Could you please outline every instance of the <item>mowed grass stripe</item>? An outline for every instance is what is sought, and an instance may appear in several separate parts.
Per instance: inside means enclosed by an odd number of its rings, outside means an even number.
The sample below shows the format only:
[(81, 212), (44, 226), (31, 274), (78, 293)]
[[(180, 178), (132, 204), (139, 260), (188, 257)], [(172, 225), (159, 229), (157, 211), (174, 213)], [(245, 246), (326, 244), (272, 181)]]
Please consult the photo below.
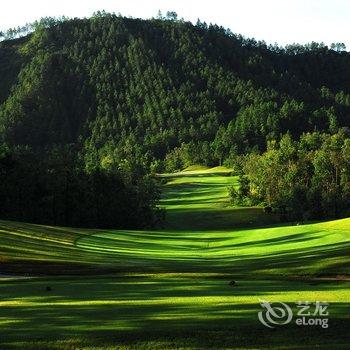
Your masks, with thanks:
[[(349, 271), (350, 219), (306, 225), (242, 229), (234, 228), (241, 223), (236, 221), (236, 216), (229, 214), (242, 210), (228, 206), (227, 185), (236, 184), (236, 177), (227, 176), (228, 170), (224, 173), (211, 173), (207, 170), (185, 172), (185, 177), (166, 175), (168, 182), (164, 187), (164, 198), (161, 204), (168, 209), (168, 221), (175, 220), (180, 229), (175, 229), (168, 223), (168, 228), (156, 231), (120, 231), (88, 230), (52, 227), (19, 223), (0, 222), (0, 247), (3, 260), (23, 259), (38, 260), (63, 261), (88, 265), (103, 264), (126, 271), (132, 267), (142, 266), (142, 271), (152, 270), (186, 272), (197, 268), (201, 272), (248, 274), (327, 273), (337, 269), (342, 273)], [(197, 188), (201, 189), (204, 183), (206, 191), (212, 191), (213, 198), (220, 198), (225, 205), (218, 212), (216, 199), (211, 205), (211, 195), (206, 193), (202, 199), (197, 194)], [(210, 228), (201, 229), (199, 223), (186, 221), (186, 213), (195, 214), (198, 222), (210, 220)], [(226, 217), (227, 223), (233, 227), (215, 230), (211, 227), (220, 226), (221, 215)], [(176, 206), (168, 204), (169, 198), (173, 201), (181, 201), (184, 190), (188, 195), (187, 200)], [(194, 206), (191, 199), (199, 203)], [(197, 208), (204, 205), (205, 210)], [(247, 208), (248, 216), (251, 209)], [(260, 209), (260, 215), (264, 215)]]
[[(25, 270), (28, 264), (35, 273), (34, 267), (40, 262), (40, 272), (62, 273), (62, 276), (33, 277), (29, 278), (7, 277), (0, 278), (0, 329), (0, 348), (28, 350), (47, 349), (125, 349), (232, 349), (236, 348), (283, 349), (309, 348), (332, 349), (348, 348), (349, 302), (349, 283), (337, 277), (342, 274), (346, 277), (350, 272), (350, 219), (303, 225), (277, 225), (276, 218), (266, 215), (261, 208), (234, 208), (229, 205), (227, 187), (231, 185), (237, 186), (237, 178), (229, 176), (230, 172), (220, 168), (211, 173), (209, 169), (193, 168), (176, 176), (165, 175), (164, 195), (161, 205), (168, 209), (167, 221), (162, 229), (146, 231), (73, 229), (0, 221), (0, 265), (9, 268), (18, 263), (16, 272)], [(258, 322), (257, 315), (260, 310), (259, 300), (287, 303), (297, 312), (295, 303), (299, 301), (326, 301), (330, 303), (330, 329), (300, 327), (290, 324), (271, 333)], [(237, 282), (233, 289), (228, 283), (233, 279)], [(326, 280), (313, 278), (325, 276)]]

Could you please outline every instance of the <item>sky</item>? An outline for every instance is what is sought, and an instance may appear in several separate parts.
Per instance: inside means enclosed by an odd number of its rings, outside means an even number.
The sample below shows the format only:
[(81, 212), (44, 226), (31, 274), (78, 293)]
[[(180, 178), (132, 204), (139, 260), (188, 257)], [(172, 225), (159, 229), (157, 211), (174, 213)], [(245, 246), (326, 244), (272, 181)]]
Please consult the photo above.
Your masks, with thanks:
[(346, 44), (348, 52), (350, 48), (350, 0), (216, 0), (212, 1), (204, 0), (80, 0), (29, 0), (0, 2), (0, 30), (18, 26), (46, 16), (56, 17), (62, 15), (70, 17), (86, 17), (98, 10), (105, 10), (109, 12), (121, 13), (122, 15), (143, 18), (150, 18), (156, 16), (159, 10), (165, 13), (170, 10), (177, 12), (179, 17), (195, 22), (199, 19), (208, 23), (215, 23), (231, 30), (235, 33), (272, 43), (276, 42), (281, 45), (293, 43), (323, 42), (328, 45), (334, 42), (342, 42)]

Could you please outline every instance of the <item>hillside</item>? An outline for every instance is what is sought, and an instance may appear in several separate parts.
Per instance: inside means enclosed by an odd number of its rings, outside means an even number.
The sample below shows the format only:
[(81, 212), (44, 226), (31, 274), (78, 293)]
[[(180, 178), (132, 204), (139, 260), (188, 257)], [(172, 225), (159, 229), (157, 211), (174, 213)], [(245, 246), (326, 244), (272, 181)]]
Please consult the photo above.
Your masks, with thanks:
[(252, 39), (246, 39), (218, 26), (198, 22), (196, 26), (179, 20), (161, 19), (143, 20), (126, 18), (107, 14), (99, 14), (91, 18), (58, 21), (37, 28), (35, 32), (21, 39), (0, 42), (0, 128), (2, 141), (12, 145), (29, 145), (36, 149), (58, 144), (76, 143), (87, 162), (99, 163), (109, 161), (117, 163), (126, 158), (136, 157), (157, 170), (162, 165), (158, 162), (167, 159), (165, 166), (171, 170), (176, 170), (176, 147), (181, 147), (183, 166), (199, 163), (205, 165), (218, 165), (235, 152), (241, 153), (254, 148), (265, 149), (267, 140), (275, 139), (289, 131), (294, 137), (308, 131), (332, 131), (339, 127), (350, 125), (350, 91), (348, 83), (350, 79), (350, 53), (336, 51), (315, 43), (308, 46), (293, 45), (287, 48), (269, 47)]
[(158, 173), (173, 173), (197, 164), (204, 168), (227, 166), (238, 176), (236, 190), (230, 192), (232, 203), (243, 206), (263, 206), (280, 215), (282, 221), (325, 220), (349, 217), (350, 189), (350, 89), (350, 55), (341, 44), (327, 47), (321, 44), (293, 45), (283, 48), (244, 38), (224, 28), (199, 21), (195, 26), (174, 16), (145, 20), (123, 17), (105, 13), (97, 13), (89, 19), (44, 19), (31, 25), (32, 32), (19, 38), (0, 41), (0, 219), (65, 226), (124, 228), (153, 228), (162, 220), (156, 207), (160, 194), (153, 176)]

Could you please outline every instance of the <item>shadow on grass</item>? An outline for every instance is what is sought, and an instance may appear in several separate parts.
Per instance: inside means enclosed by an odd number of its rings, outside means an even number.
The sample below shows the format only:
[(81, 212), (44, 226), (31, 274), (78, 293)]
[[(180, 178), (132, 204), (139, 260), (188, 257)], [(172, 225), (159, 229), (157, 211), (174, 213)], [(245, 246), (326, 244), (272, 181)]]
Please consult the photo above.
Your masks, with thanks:
[[(38, 349), (53, 348), (54, 344), (61, 344), (59, 349), (72, 349), (71, 339), (89, 346), (122, 346), (141, 348), (142, 343), (148, 344), (149, 348), (173, 349), (187, 347), (193, 349), (249, 347), (267, 348), (272, 347), (292, 349), (305, 346), (326, 346), (330, 348), (350, 341), (348, 329), (349, 323), (349, 304), (344, 302), (335, 302), (330, 304), (330, 329), (311, 327), (297, 327), (291, 324), (273, 331), (262, 326), (257, 319), (257, 314), (261, 309), (258, 298), (268, 299), (281, 296), (282, 300), (293, 305), (296, 301), (295, 291), (309, 298), (327, 292), (343, 292), (349, 286), (344, 283), (332, 283), (320, 286), (309, 286), (302, 282), (250, 281), (238, 281), (237, 287), (231, 288), (226, 280), (206, 280), (185, 278), (147, 277), (137, 277), (114, 278), (114, 277), (62, 279), (54, 280), (36, 279), (29, 281), (8, 281), (0, 286), (1, 304), (1, 349), (30, 349), (34, 345)], [(42, 287), (49, 283), (52, 287), (52, 295), (48, 295)]]
[[(320, 244), (320, 239), (324, 236), (319, 236), (317, 230), (306, 230), (298, 233), (279, 237), (260, 239), (256, 241), (234, 243), (234, 237), (228, 237), (223, 233), (217, 233), (206, 236), (187, 234), (171, 236), (170, 232), (159, 232), (160, 236), (152, 236), (153, 242), (140, 242), (135, 245), (134, 241), (129, 237), (128, 241), (119, 240), (117, 234), (114, 238), (96, 237), (85, 238), (77, 243), (79, 248), (89, 250), (94, 250), (97, 256), (103, 256), (103, 260), (117, 263), (126, 268), (139, 267), (141, 271), (186, 272), (220, 272), (251, 275), (260, 273), (275, 274), (284, 274), (287, 270), (293, 274), (330, 272), (336, 268), (348, 267), (350, 263), (350, 257), (348, 253), (350, 249), (350, 242), (327, 244)], [(306, 242), (310, 243), (308, 247), (298, 246)], [(279, 247), (270, 251), (269, 246)], [(137, 241), (137, 235), (133, 238)], [(312, 241), (317, 242), (313, 246)]]

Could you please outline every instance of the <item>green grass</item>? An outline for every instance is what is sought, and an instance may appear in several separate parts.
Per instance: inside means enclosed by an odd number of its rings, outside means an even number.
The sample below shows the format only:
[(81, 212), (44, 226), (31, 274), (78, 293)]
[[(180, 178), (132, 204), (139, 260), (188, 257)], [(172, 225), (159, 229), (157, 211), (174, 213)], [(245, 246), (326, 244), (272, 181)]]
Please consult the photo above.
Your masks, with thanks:
[[(222, 168), (211, 170), (200, 168), (164, 176), (167, 180), (161, 205), (169, 210), (165, 227), (159, 230), (133, 231), (90, 230), (52, 227), (0, 221), (0, 273), (30, 274), (30, 277), (0, 277), (0, 349), (116, 349), (178, 349), (248, 349), (347, 348), (349, 319), (349, 282), (339, 279), (339, 275), (348, 276), (350, 263), (350, 219), (304, 225), (277, 225), (275, 217), (267, 215), (259, 208), (231, 208), (228, 203), (227, 188), (238, 180), (230, 175), (231, 170)], [(292, 303), (301, 300), (330, 302), (330, 328), (284, 326), (273, 332), (258, 323), (259, 299)], [(227, 284), (233, 279), (238, 282), (234, 289)], [(49, 272), (50, 276), (33, 276)], [(46, 292), (46, 286), (51, 286), (52, 292)], [(313, 280), (316, 275), (324, 279)]]
[[(309, 346), (313, 344), (325, 349), (335, 344), (346, 344), (346, 333), (338, 339), (325, 339), (336, 330), (299, 329), (292, 325), (280, 329), (275, 333), (259, 324), (257, 320), (257, 313), (260, 309), (258, 303), (259, 299), (293, 303), (298, 300), (326, 300), (330, 302), (331, 324), (340, 333), (345, 331), (348, 324), (348, 284), (339, 282), (316, 286), (300, 281), (292, 281), (281, 284), (271, 281), (257, 281), (241, 280), (235, 289), (228, 287), (227, 280), (208, 276), (195, 276), (149, 275), (147, 276), (117, 276), (65, 278), (40, 278), (18, 281), (4, 281), (0, 287), (2, 299), (0, 303), (2, 314), (0, 325), (2, 331), (3, 349), (10, 345), (20, 348), (31, 348), (30, 339), (33, 349), (58, 348), (70, 349), (69, 344), (82, 347), (87, 346), (111, 347), (115, 349), (116, 345), (138, 349), (143, 347), (148, 349), (177, 348), (208, 348), (218, 349), (223, 347), (271, 348), (282, 345), (286, 348), (296, 349), (296, 344), (293, 338), (297, 335)], [(50, 285), (54, 291), (49, 293), (45, 291), (45, 285)]]
[(166, 174), (161, 177), (167, 179), (162, 204), (167, 210), (167, 227), (179, 230), (185, 229), (192, 230), (207, 230), (228, 229), (257, 226), (262, 226), (278, 222), (278, 218), (264, 213), (262, 208), (253, 207), (247, 208), (234, 208), (230, 205), (228, 195), (228, 188), (232, 186), (238, 186), (238, 176), (230, 176), (232, 170), (224, 167), (216, 167), (211, 169), (187, 170), (174, 174)]

